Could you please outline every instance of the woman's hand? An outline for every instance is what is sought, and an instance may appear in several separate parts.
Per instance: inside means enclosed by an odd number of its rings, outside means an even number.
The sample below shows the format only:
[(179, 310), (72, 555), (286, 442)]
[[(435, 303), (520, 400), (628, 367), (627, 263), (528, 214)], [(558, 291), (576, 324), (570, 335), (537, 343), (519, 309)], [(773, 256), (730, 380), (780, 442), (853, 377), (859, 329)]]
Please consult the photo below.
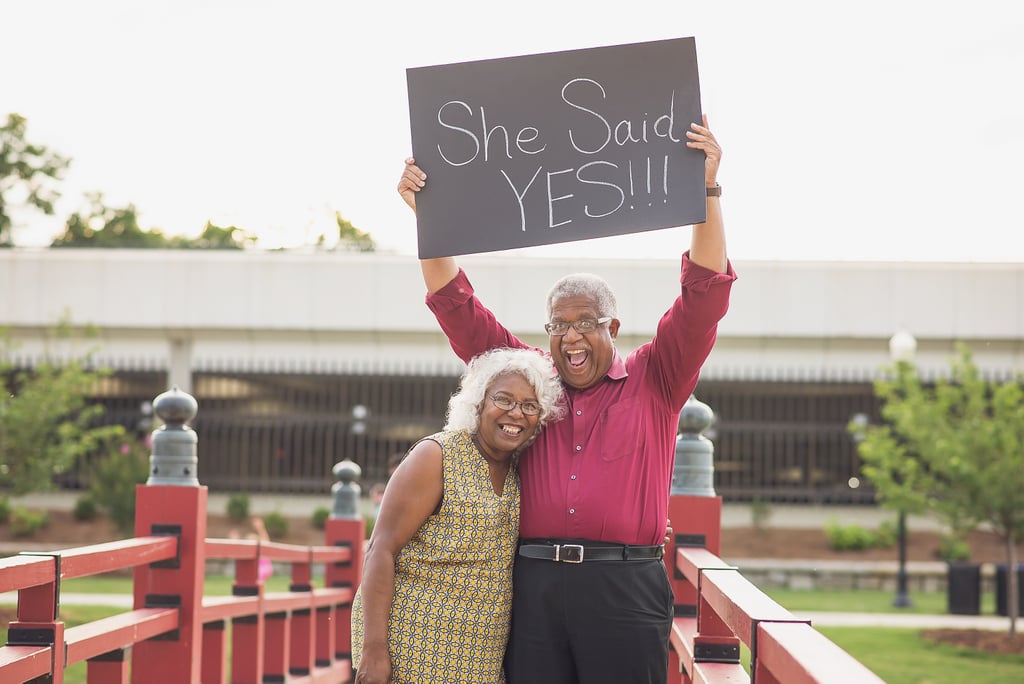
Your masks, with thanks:
[(392, 669), (390, 659), (385, 644), (384, 648), (370, 648), (364, 647), (359, 669), (358, 669), (354, 684), (388, 684), (391, 680)]

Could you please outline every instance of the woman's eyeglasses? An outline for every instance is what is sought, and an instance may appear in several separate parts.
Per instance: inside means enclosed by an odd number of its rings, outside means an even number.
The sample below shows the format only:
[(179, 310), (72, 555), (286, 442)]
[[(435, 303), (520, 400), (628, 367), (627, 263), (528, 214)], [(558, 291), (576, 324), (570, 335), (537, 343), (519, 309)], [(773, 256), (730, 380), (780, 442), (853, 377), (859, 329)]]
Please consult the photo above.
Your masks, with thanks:
[(523, 414), (529, 416), (539, 415), (542, 409), (538, 403), (531, 401), (519, 402), (515, 401), (508, 397), (500, 395), (493, 395), (489, 397), (494, 405), (498, 408), (504, 411), (510, 411), (514, 410), (516, 406), (519, 406)]

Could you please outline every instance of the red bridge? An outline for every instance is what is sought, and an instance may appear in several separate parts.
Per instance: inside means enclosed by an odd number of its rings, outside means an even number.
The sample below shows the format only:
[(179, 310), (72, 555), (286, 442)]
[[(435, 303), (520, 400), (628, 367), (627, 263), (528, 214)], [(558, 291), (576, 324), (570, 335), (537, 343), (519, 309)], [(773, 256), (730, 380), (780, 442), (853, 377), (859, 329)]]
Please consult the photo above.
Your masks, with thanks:
[[(26, 553), (0, 560), (0, 592), (18, 591), (17, 618), (9, 624), (8, 644), (0, 648), (0, 682), (62, 682), (65, 667), (86, 660), (89, 684), (199, 684), (290, 682), (347, 682), (351, 677), (350, 608), (361, 574), (365, 528), (358, 509), (357, 467), (345, 461), (335, 467), (334, 510), (326, 523), (324, 546), (306, 546), (206, 538), (207, 488), (197, 483), (196, 435), (186, 424), (196, 413), (195, 399), (174, 389), (154, 401), (156, 413), (166, 424), (154, 433), (150, 480), (138, 488), (134, 539), (46, 553)], [(808, 624), (780, 606), (719, 558), (721, 497), (672, 495), (670, 514), (676, 535), (664, 558), (675, 594), (676, 614), (671, 640), (669, 684), (782, 683), (870, 684), (883, 681)], [(104, 573), (133, 567), (133, 610), (68, 629), (58, 616), (62, 580)], [(206, 560), (231, 559), (236, 563), (232, 596), (204, 596)], [(268, 559), (291, 566), (291, 583), (288, 592), (266, 592), (258, 577), (259, 560)], [(740, 662), (740, 643), (750, 649), (750, 672)], [(323, 586), (314, 585), (314, 566), (323, 566)]]

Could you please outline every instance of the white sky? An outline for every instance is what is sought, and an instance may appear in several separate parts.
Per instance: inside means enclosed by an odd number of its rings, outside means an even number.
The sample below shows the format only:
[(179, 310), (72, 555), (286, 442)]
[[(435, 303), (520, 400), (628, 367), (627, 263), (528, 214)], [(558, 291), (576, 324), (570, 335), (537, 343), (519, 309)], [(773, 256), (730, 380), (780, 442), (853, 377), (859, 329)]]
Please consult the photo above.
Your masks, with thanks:
[[(720, 178), (731, 256), (736, 259), (1024, 261), (1024, 3), (995, 0), (865, 0), (843, 4), (808, 0), (665, 1), (531, 0), (503, 3), (439, 0), (429, 3), (268, 0), (0, 1), (0, 117), (12, 111), (27, 116), (29, 139), (73, 158), (56, 219), (26, 213), (14, 235), (19, 245), (47, 244), (69, 213), (83, 207), (83, 192), (102, 191), (109, 206), (137, 205), (142, 228), (158, 227), (170, 234), (197, 234), (207, 220), (256, 232), (263, 247), (300, 243), (329, 228), (334, 209), (368, 233), (386, 250), (415, 255), (415, 220), (394, 189), (410, 144), (405, 72), (408, 67), (689, 36), (696, 38), (703, 106), (725, 151)], [(536, 255), (663, 257), (677, 254), (688, 242), (689, 228), (526, 249)]]

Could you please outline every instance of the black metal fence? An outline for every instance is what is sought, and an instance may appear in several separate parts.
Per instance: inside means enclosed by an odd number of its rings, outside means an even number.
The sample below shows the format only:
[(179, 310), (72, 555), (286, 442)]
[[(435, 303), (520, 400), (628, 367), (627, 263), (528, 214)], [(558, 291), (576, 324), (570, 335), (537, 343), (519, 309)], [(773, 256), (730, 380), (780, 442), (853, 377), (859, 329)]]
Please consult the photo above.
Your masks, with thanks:
[[(200, 406), (194, 426), (199, 435), (199, 480), (215, 490), (296, 493), (325, 493), (332, 483), (329, 474), (333, 464), (348, 457), (361, 465), (364, 486), (386, 479), (387, 462), (394, 453), (403, 452), (419, 438), (441, 428), (448, 399), (457, 386), (458, 377), (436, 373), (392, 372), (377, 368), (366, 372), (308, 373), (259, 370), (204, 370), (194, 373), (192, 392)], [(727, 501), (761, 500), (775, 502), (866, 503), (873, 501), (873, 492), (863, 481), (855, 446), (846, 426), (857, 413), (876, 420), (877, 406), (870, 382), (812, 381), (701, 380), (695, 395), (714, 410), (717, 421), (707, 435), (715, 443), (715, 489)], [(166, 373), (163, 369), (121, 370), (101, 382), (95, 398), (106, 406), (105, 423), (119, 423), (142, 437), (151, 429), (148, 403), (166, 389)], [(61, 484), (75, 489), (87, 485), (89, 463), (84, 461), (60, 478)]]

